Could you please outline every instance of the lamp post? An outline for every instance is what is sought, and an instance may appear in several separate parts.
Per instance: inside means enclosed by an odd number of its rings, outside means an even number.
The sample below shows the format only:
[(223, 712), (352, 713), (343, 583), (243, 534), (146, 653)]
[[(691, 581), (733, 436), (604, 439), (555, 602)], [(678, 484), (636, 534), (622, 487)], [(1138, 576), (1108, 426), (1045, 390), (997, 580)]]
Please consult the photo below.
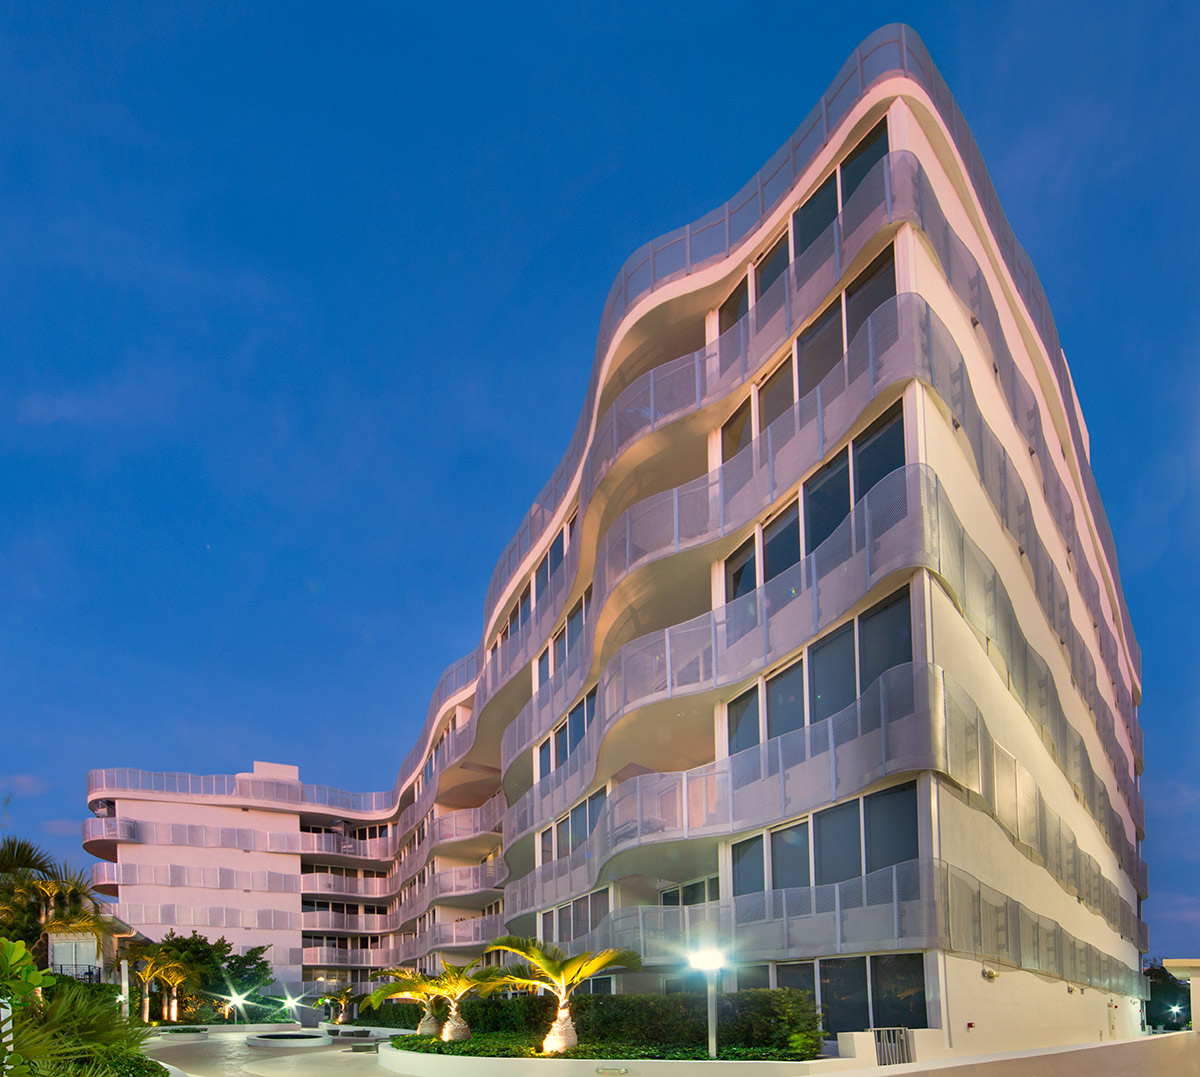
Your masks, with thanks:
[(715, 1060), (717, 1053), (717, 1018), (716, 987), (717, 975), (724, 965), (724, 955), (719, 949), (712, 948), (692, 952), (688, 955), (691, 968), (707, 973), (708, 1053), (710, 1058)]

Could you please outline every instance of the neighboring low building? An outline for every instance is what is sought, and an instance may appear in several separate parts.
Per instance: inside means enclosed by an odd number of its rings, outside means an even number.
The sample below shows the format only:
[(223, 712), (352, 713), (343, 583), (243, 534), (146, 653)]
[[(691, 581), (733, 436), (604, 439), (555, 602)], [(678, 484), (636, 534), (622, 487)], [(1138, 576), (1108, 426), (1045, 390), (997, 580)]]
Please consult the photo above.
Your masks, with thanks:
[(1145, 951), (1140, 656), (1123, 598), (1113, 543), (1089, 464), (1088, 437), (1041, 286), (1005, 219), (969, 131), (915, 33), (888, 26), (861, 45), (796, 135), (729, 204), (640, 250), (620, 274), (604, 311), (592, 380), (570, 449), (495, 569), (480, 648), (446, 671), (393, 790), (359, 795), (300, 783), (294, 768), (256, 763), (250, 775), (207, 777), (106, 769), (89, 774), (86, 848), (107, 858), (96, 878), (143, 934), (194, 926), (247, 945), (270, 942), (284, 980), (367, 979), (389, 964), (435, 968), (443, 956), (476, 954), (502, 930), (556, 939), (569, 949), (630, 945), (644, 954), (645, 972), (597, 980), (596, 991), (687, 988), (686, 949), (716, 939), (731, 953), (725, 987), (791, 985), (813, 990), (831, 1031), (895, 1025), (942, 1028), (955, 1051), (1090, 1041), (1139, 1033)]

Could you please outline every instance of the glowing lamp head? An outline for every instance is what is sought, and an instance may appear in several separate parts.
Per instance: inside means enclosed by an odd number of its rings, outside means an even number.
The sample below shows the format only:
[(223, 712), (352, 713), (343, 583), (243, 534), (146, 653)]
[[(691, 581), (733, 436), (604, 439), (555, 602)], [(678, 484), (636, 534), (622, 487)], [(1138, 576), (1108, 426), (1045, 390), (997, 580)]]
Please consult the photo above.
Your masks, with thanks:
[(691, 952), (688, 956), (691, 967), (698, 970), (707, 972), (716, 971), (724, 967), (725, 961), (724, 954), (718, 949), (711, 948)]
[(1182, 1008), (1178, 1005), (1172, 1005), (1170, 1008), (1170, 1012), (1174, 1015), (1178, 1015)]
[(238, 1007), (244, 1005), (247, 1000), (247, 996), (236, 992), (230, 996), (230, 1001), (233, 1006)]

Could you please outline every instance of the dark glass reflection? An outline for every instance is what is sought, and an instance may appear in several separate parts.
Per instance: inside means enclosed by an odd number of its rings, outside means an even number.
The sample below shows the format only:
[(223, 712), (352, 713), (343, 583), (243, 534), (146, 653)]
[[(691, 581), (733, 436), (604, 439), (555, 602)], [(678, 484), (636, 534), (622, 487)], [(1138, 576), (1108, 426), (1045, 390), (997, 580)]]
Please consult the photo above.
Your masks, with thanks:
[(821, 994), (821, 1006), (823, 1014), (823, 1029), (827, 1038), (831, 1038), (839, 1032), (867, 1030), (870, 1026), (867, 990), (866, 958), (829, 958), (820, 960)]
[(796, 247), (796, 258), (805, 251), (819, 238), (838, 215), (836, 176), (832, 174), (793, 215), (793, 229)]
[(913, 781), (869, 796), (864, 800), (864, 819), (866, 835), (866, 869), (868, 873), (918, 858), (919, 852), (916, 785)]
[(927, 1028), (928, 1024), (925, 991), (924, 964), (923, 955), (919, 953), (873, 955), (871, 959), (871, 980), (874, 1021), (875, 1027)]
[(850, 491), (848, 453), (843, 449), (827, 466), (807, 481), (804, 486), (805, 536), (805, 551), (810, 553), (829, 537), (848, 516), (850, 511)]
[(843, 207), (874, 165), (888, 153), (888, 140), (886, 118), (884, 118), (858, 145), (844, 161), (841, 166), (842, 178), (842, 201)]
[(809, 713), (811, 723), (822, 721), (853, 703), (856, 698), (853, 624), (847, 624), (811, 647), (809, 651)]
[(861, 875), (861, 856), (859, 826), (859, 802), (855, 800), (845, 804), (814, 814), (814, 862), (817, 886), (841, 882)]
[(802, 823), (788, 828), (771, 832), (772, 869), (772, 889), (777, 890), (810, 886), (808, 823)]
[(805, 724), (803, 662), (796, 662), (767, 681), (767, 736), (773, 739), (800, 728)]

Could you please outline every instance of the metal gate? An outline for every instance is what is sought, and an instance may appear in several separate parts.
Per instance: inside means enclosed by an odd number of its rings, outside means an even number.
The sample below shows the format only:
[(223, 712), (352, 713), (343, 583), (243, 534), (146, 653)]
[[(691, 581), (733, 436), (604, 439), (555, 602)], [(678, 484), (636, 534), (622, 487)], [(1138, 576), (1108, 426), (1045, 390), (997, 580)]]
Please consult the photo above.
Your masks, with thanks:
[(907, 1028), (899, 1027), (897, 1028), (875, 1028), (871, 1030), (875, 1038), (876, 1060), (878, 1065), (887, 1065), (907, 1063), (912, 1061)]

